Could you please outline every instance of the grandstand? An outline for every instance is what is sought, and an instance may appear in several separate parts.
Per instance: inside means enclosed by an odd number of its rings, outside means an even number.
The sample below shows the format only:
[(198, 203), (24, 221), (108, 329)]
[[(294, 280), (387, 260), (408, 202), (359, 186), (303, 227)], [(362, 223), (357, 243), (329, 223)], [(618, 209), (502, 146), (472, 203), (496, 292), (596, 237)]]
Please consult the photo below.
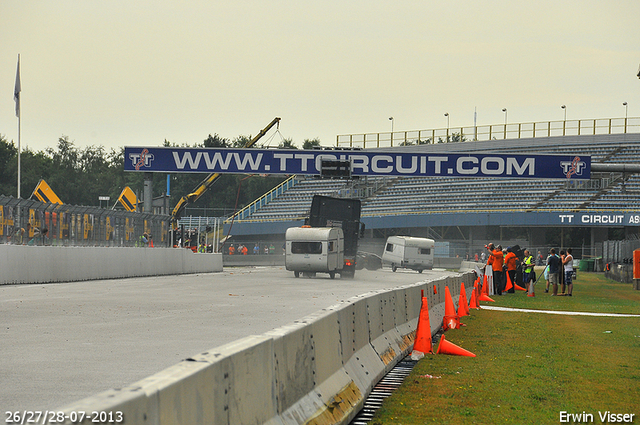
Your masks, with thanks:
[[(401, 228), (406, 233), (416, 233), (416, 229), (434, 226), (467, 226), (473, 228), (489, 226), (520, 226), (547, 227), (583, 225), (586, 221), (562, 221), (557, 217), (568, 214), (615, 214), (640, 212), (640, 176), (627, 173), (592, 173), (591, 180), (540, 180), (520, 178), (426, 177), (370, 177), (353, 180), (325, 180), (297, 176), (290, 187), (250, 214), (236, 216), (233, 231), (234, 235), (263, 235), (284, 232), (287, 227), (299, 225), (307, 214), (313, 194), (343, 197), (357, 197), (363, 201), (362, 217), (367, 228), (396, 232)], [(626, 134), (570, 136), (432, 144), (378, 149), (385, 152), (391, 149), (407, 152), (434, 153), (465, 153), (552, 154), (591, 155), (592, 164), (637, 164), (640, 158), (640, 134)]]

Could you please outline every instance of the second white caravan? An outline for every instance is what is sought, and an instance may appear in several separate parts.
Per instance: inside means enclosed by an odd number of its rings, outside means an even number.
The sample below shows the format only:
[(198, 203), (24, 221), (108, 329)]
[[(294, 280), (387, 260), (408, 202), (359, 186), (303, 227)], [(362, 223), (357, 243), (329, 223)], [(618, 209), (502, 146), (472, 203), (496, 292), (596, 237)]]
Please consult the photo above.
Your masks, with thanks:
[(406, 268), (416, 270), (420, 273), (425, 269), (429, 270), (433, 268), (434, 259), (435, 241), (431, 239), (405, 236), (390, 236), (387, 240), (382, 257), (382, 263), (391, 267), (394, 272), (399, 268)]

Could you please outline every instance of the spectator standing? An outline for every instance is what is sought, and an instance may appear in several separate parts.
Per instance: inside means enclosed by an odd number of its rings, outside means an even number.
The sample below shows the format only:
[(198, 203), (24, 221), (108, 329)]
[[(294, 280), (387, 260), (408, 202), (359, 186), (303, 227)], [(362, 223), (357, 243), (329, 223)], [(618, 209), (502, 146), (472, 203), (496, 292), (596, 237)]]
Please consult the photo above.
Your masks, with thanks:
[(561, 259), (557, 256), (554, 247), (550, 251), (550, 255), (547, 259), (548, 273), (548, 284), (553, 285), (553, 291), (552, 296), (556, 296), (558, 291), (559, 274), (561, 270)]
[(561, 289), (561, 293), (560, 295), (564, 296), (566, 291), (563, 267), (564, 263), (565, 255), (565, 251), (561, 249), (560, 254), (561, 265), (560, 269), (558, 281), (559, 286)]
[(253, 254), (255, 255), (259, 255), (260, 251), (260, 248), (258, 243), (256, 243), (253, 249)]
[(573, 283), (573, 262), (572, 249), (568, 247), (567, 253), (563, 261), (564, 267), (564, 274), (565, 282), (567, 286), (567, 295), (572, 297)]
[(248, 248), (244, 245), (243, 244), (241, 251), (242, 249), (242, 255), (245, 255), (245, 257), (248, 253)]
[(234, 244), (231, 244), (229, 248), (229, 255), (235, 255), (236, 251), (236, 247), (235, 249)]

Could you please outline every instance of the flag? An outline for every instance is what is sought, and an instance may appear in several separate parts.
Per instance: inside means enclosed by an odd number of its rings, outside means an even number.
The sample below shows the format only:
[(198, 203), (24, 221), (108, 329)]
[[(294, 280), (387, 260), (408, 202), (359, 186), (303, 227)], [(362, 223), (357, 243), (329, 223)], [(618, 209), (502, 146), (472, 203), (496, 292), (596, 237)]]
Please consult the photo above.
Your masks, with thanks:
[(18, 117), (20, 117), (20, 94), (21, 90), (20, 73), (20, 57), (18, 54), (18, 61), (17, 68), (15, 85), (14, 92), (14, 99), (16, 103), (15, 108), (17, 118)]
[(126, 210), (131, 212), (136, 211), (137, 203), (137, 198), (134, 192), (127, 186), (123, 190), (119, 196), (118, 201), (124, 206)]
[(47, 203), (60, 204), (62, 205), (63, 203), (47, 183), (44, 179), (41, 179), (35, 188), (32, 194), (32, 198), (34, 195), (39, 201)]

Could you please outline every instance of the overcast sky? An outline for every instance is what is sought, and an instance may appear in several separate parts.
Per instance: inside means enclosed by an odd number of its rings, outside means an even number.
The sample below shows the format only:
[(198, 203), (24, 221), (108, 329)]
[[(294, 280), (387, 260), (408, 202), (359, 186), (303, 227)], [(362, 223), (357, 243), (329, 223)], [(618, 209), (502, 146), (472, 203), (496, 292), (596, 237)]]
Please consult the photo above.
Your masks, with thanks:
[[(629, 116), (640, 117), (640, 80), (636, 76), (640, 62), (640, 1), (636, 0), (440, 1), (325, 0), (314, 2), (286, 0), (252, 1), (166, 0), (0, 0), (0, 134), (18, 142), (13, 96), (17, 59), (21, 54), (22, 110), (22, 145), (37, 151), (56, 146), (59, 137), (66, 135), (80, 147), (95, 145), (117, 148), (123, 146), (156, 146), (165, 141), (194, 144), (215, 133), (227, 138), (256, 134), (276, 116), (281, 117), (280, 134), (300, 146), (305, 139), (319, 138), (323, 145), (334, 145), (337, 134), (389, 132), (393, 115), (395, 130), (446, 128), (445, 111), (450, 114), (450, 126), (472, 126), (476, 107), (478, 125), (504, 123), (503, 108), (507, 108), (509, 122), (563, 120), (562, 104), (567, 105), (567, 119), (624, 117), (626, 100)], [(271, 144), (280, 143), (280, 135), (275, 134)]]

